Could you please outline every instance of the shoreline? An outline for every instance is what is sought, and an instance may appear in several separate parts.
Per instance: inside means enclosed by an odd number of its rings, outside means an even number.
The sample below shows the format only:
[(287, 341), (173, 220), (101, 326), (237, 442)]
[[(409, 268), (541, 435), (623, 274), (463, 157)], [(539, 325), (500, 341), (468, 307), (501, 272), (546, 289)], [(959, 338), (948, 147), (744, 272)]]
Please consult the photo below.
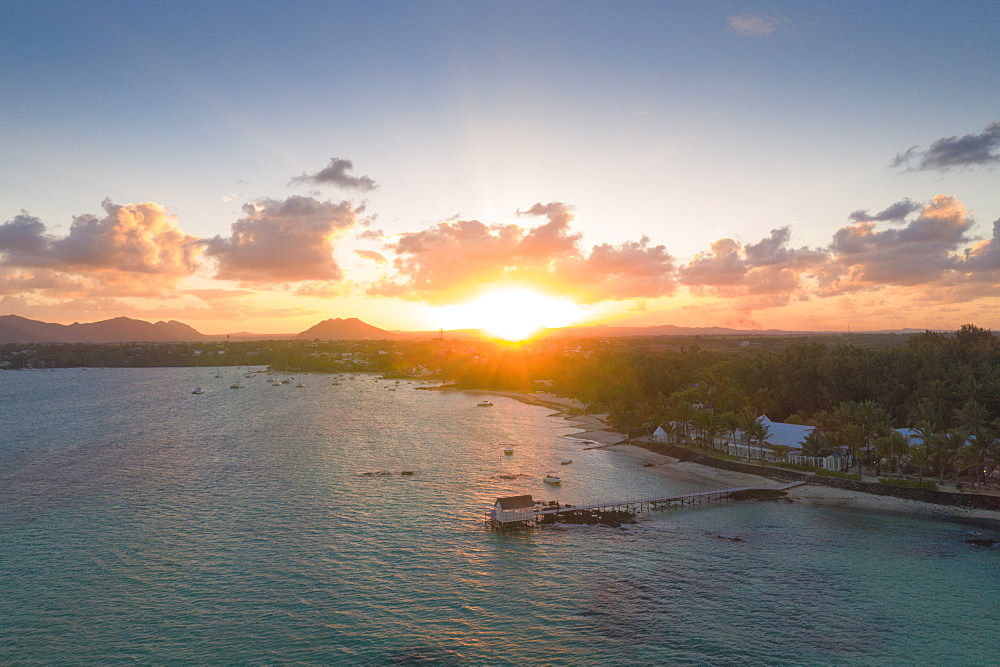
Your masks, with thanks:
[[(630, 443), (626, 435), (611, 430), (600, 416), (583, 414), (579, 402), (544, 392), (529, 394), (511, 391), (461, 390), (471, 393), (503, 396), (528, 404), (552, 408), (558, 411), (552, 417), (560, 417), (582, 431), (565, 436), (573, 439), (594, 441), (600, 447), (641, 461), (658, 474), (673, 479), (695, 480), (721, 488), (740, 486), (771, 488), (782, 486), (782, 482), (750, 473), (722, 469), (690, 461), (683, 461)], [(914, 514), (934, 518), (954, 520), (988, 521), (1000, 527), (1000, 513), (992, 510), (960, 507), (880, 495), (816, 484), (806, 484), (789, 490), (787, 496), (790, 500), (817, 506), (848, 507), (883, 512)]]
[[(918, 515), (930, 517), (988, 522), (995, 528), (1000, 528), (1000, 513), (990, 510), (942, 505), (889, 496), (884, 496), (809, 483), (788, 490), (786, 497), (792, 501), (816, 506), (847, 507), (871, 511)], [(651, 451), (634, 444), (622, 444), (605, 448), (652, 465), (649, 469), (665, 477), (695, 481), (719, 488), (747, 486), (762, 488), (775, 488), (783, 486), (784, 482), (753, 474), (716, 468), (691, 461), (685, 461)]]

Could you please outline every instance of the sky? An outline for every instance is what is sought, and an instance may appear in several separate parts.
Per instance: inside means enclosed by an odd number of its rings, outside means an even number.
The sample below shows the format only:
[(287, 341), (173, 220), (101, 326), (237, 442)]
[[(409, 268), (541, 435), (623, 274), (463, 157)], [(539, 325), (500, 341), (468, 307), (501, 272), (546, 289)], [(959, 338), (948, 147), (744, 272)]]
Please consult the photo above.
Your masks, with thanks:
[(384, 329), (420, 330), (476, 325), (476, 317), (533, 318), (544, 324), (678, 325), (800, 330), (956, 329), (966, 322), (1000, 330), (1000, 3), (984, 1), (756, 2), (505, 1), (501, 2), (60, 2), (0, 0), (5, 35), (0, 44), (0, 312), (64, 324), (126, 316), (150, 321), (178, 319), (205, 333), (296, 333), (326, 318), (356, 317)]

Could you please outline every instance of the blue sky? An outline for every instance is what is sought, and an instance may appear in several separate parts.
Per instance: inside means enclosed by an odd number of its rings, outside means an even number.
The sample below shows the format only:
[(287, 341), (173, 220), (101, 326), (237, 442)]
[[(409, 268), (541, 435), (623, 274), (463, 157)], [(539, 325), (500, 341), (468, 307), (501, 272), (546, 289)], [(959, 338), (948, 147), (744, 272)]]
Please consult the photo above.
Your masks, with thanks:
[[(841, 328), (845, 311), (856, 327), (958, 326), (970, 317), (983, 326), (1000, 326), (987, 269), (956, 262), (992, 235), (992, 222), (1000, 217), (1000, 189), (989, 125), (1000, 119), (997, 35), (1000, 5), (989, 2), (554, 2), (2, 3), (6, 33), (0, 52), (0, 225), (27, 213), (55, 254), (29, 257), (0, 238), (0, 310), (56, 321), (88, 321), (124, 313), (145, 319), (181, 319), (215, 332), (236, 318), (259, 330), (286, 331), (328, 316), (357, 316), (389, 329), (433, 327), (431, 306), (473, 297), (453, 281), (488, 289), (490, 276), (450, 271), (398, 241), (423, 231), (447, 235), (452, 252), (480, 256), (440, 222), (473, 219), (523, 235), (549, 220), (571, 244), (554, 245), (546, 274), (510, 246), (481, 260), (505, 266), (504, 277), (586, 304), (590, 317), (644, 324), (720, 324), (809, 329)], [(310, 280), (281, 271), (227, 274), (218, 267), (239, 242), (232, 229), (250, 203), (294, 197), (353, 204), (356, 216), (318, 231), (335, 260)], [(959, 232), (922, 260), (934, 269), (922, 277), (870, 270), (874, 255), (847, 260), (833, 239), (859, 209), (875, 214), (904, 199), (925, 206), (940, 194), (962, 208)], [(67, 260), (74, 215), (108, 216), (106, 197), (117, 207), (154, 201), (193, 245), (219, 236), (217, 245), (172, 267), (131, 265), (111, 257)], [(752, 245), (787, 226), (782, 249), (824, 249), (834, 263), (783, 265), (781, 276), (760, 274), (774, 259), (754, 263)], [(935, 141), (967, 135), (984, 144), (987, 160), (915, 168)], [(289, 183), (294, 177), (319, 173), (334, 157), (351, 161), (350, 175), (371, 177), (378, 187), (365, 191), (332, 183)], [(551, 201), (566, 205), (571, 222), (515, 214)], [(928, 214), (915, 207), (908, 218), (880, 221), (869, 233), (907, 230)], [(124, 289), (129, 271), (163, 276), (140, 290)], [(582, 277), (589, 266), (630, 289), (591, 284)], [(606, 243), (622, 260), (598, 262), (591, 249)], [(713, 242), (735, 241), (728, 270)], [(683, 269), (712, 253), (717, 271)], [(619, 264), (651, 265), (640, 283)], [(651, 249), (661, 244), (673, 261), (653, 260)], [(383, 265), (356, 255), (358, 249), (386, 257)], [(913, 146), (912, 160), (889, 165)], [(255, 225), (276, 225), (264, 211)]]

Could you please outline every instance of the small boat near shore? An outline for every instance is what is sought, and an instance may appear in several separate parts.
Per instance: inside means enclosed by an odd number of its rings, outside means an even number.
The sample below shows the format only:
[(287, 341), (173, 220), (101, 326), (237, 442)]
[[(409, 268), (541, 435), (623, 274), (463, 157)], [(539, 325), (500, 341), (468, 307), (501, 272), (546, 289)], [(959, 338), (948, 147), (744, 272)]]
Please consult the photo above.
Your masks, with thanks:
[(493, 405), (492, 401), (485, 400), (476, 404), (478, 408), (479, 407), (492, 407)]
[(564, 459), (560, 462), (561, 464), (562, 465), (568, 465), (572, 463), (572, 459)]
[(196, 389), (192, 391), (192, 394), (201, 395), (199, 394), (204, 394), (205, 392), (201, 387), (197, 387)]
[(545, 483), (552, 484), (561, 484), (561, 478), (553, 472), (548, 472), (543, 480)]
[(511, 446), (507, 446), (504, 450), (504, 454), (510, 456), (514, 454), (514, 448)]

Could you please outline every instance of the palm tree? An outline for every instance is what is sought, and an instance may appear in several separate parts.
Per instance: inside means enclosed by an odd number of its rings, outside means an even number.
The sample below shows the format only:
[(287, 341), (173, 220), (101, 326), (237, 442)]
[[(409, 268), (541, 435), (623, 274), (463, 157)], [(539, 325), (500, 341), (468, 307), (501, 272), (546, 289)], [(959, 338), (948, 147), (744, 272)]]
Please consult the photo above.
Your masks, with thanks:
[(988, 421), (988, 413), (985, 407), (974, 400), (969, 400), (960, 408), (954, 411), (956, 426), (964, 430), (967, 434), (971, 434), (976, 431), (985, 427)]
[(995, 458), (997, 449), (998, 442), (996, 436), (988, 429), (981, 428), (976, 430), (970, 438), (966, 447), (970, 449), (969, 455), (970, 459), (974, 464), (976, 469), (976, 477), (981, 479), (984, 486), (986, 482), (987, 464)]
[(680, 400), (675, 403), (672, 412), (673, 412), (677, 433), (686, 440), (688, 435), (688, 431), (693, 415), (693, 410), (690, 403), (685, 400)]
[(739, 430), (743, 432), (743, 437), (746, 441), (747, 449), (747, 460), (750, 461), (750, 443), (753, 437), (753, 432), (759, 424), (758, 418), (755, 411), (749, 407), (744, 407), (735, 417), (735, 422)]
[(879, 462), (886, 460), (890, 465), (890, 469), (894, 472), (898, 470), (899, 461), (906, 455), (909, 448), (908, 439), (901, 432), (894, 430), (889, 431), (875, 439), (876, 455)]
[(738, 427), (736, 412), (725, 412), (718, 415), (718, 424), (721, 430), (719, 434), (728, 434), (730, 439), (735, 439), (735, 432)]
[(965, 444), (966, 436), (959, 431), (954, 430), (939, 435), (939, 437), (929, 443), (932, 461), (941, 482), (943, 482), (945, 475), (957, 459), (959, 451)]
[(917, 467), (918, 477), (918, 482), (922, 482), (923, 474), (925, 469), (930, 461), (930, 450), (928, 446), (924, 445), (918, 445), (910, 448), (909, 460), (911, 464)]
[(714, 414), (709, 410), (703, 408), (693, 411), (691, 422), (697, 434), (697, 438), (704, 447), (707, 437), (707, 431), (711, 428), (714, 418)]
[(676, 441), (676, 436), (677, 430), (674, 422), (667, 420), (659, 423), (659, 428), (662, 428), (666, 434), (668, 443), (672, 441)]
[(858, 474), (863, 475), (862, 461), (868, 444), (867, 432), (862, 424), (854, 423), (848, 423), (841, 428), (839, 433), (843, 440), (843, 442), (858, 465)]
[(818, 428), (814, 428), (802, 441), (802, 449), (803, 455), (811, 457), (819, 458), (827, 455), (829, 450), (829, 444), (825, 433)]
[(750, 457), (750, 453), (749, 442), (756, 442), (759, 449), (762, 450), (765, 441), (771, 434), (770, 427), (766, 425), (760, 420), (755, 420), (747, 431), (748, 439), (748, 461)]
[(774, 453), (776, 462), (787, 462), (787, 457), (792, 449), (792, 447), (786, 445), (772, 444), (769, 446)]
[(710, 412), (711, 419), (708, 422), (704, 430), (706, 439), (709, 447), (714, 449), (716, 445), (716, 440), (726, 429), (723, 417), (714, 412)]

